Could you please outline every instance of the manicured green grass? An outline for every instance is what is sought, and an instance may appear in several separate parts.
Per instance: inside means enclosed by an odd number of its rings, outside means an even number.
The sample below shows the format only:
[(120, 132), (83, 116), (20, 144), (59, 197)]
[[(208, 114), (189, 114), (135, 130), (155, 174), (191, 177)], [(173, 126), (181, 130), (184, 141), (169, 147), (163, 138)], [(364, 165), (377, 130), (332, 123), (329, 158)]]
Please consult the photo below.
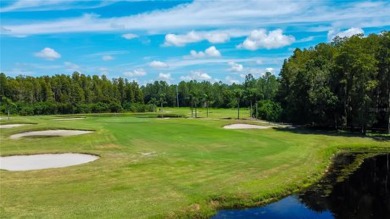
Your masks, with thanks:
[[(321, 177), (334, 153), (343, 149), (362, 150), (390, 150), (390, 143), (386, 141), (378, 141), (368, 138), (350, 136), (346, 137), (325, 133), (312, 133), (289, 130), (266, 129), (262, 130), (226, 130), (221, 127), (226, 124), (243, 122), (218, 118), (236, 117), (236, 110), (219, 110), (211, 109), (210, 118), (193, 119), (189, 118), (166, 119), (142, 118), (132, 115), (111, 115), (99, 116), (87, 115), (87, 119), (67, 121), (54, 121), (55, 116), (19, 117), (12, 118), (12, 122), (38, 123), (38, 124), (9, 129), (0, 129), (0, 155), (72, 152), (90, 153), (100, 155), (100, 159), (91, 163), (64, 168), (19, 172), (11, 172), (0, 170), (0, 217), (73, 218), (124, 218), (207, 217), (213, 214), (217, 208), (254, 205), (263, 203), (309, 185)], [(46, 129), (59, 128), (97, 130), (92, 134), (69, 137), (47, 138), (27, 138), (13, 141), (8, 138), (11, 134), (25, 131)], [(189, 109), (173, 109), (164, 109), (173, 113), (189, 113)], [(256, 123), (246, 119), (244, 122)]]
[[(209, 111), (208, 118), (207, 115), (207, 109), (205, 108), (198, 108), (197, 110), (198, 114), (197, 112), (198, 117), (202, 118), (217, 119), (237, 119), (238, 113), (237, 108), (231, 109), (218, 109), (210, 108)], [(182, 107), (184, 108), (163, 108), (163, 112), (167, 113), (171, 113), (183, 115), (187, 117), (191, 117), (191, 112), (190, 108)], [(248, 108), (240, 108), (240, 119), (249, 119), (250, 116)]]

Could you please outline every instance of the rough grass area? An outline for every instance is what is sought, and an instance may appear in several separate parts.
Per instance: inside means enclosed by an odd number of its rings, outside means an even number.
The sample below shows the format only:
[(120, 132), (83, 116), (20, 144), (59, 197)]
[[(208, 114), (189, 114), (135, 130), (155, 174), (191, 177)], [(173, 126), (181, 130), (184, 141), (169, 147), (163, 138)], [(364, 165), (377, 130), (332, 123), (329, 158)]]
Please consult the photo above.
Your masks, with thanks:
[[(390, 151), (390, 141), (380, 141), (366, 137), (340, 135), (336, 133), (312, 132), (284, 129), (244, 130), (228, 130), (221, 128), (236, 121), (219, 118), (235, 118), (237, 110), (210, 110), (210, 118), (204, 118), (206, 109), (202, 109), (200, 119), (176, 118), (165, 119), (151, 118), (128, 114), (124, 115), (113, 114), (102, 116), (87, 115), (87, 119), (68, 121), (54, 121), (55, 116), (11, 118), (14, 123), (25, 122), (38, 124), (33, 126), (24, 126), (0, 130), (0, 155), (72, 152), (98, 154), (100, 159), (85, 165), (54, 169), (19, 172), (11, 172), (0, 170), (0, 217), (73, 218), (124, 218), (209, 217), (219, 208), (226, 207), (249, 206), (265, 203), (309, 185), (321, 177), (336, 152), (344, 150), (365, 150)], [(92, 134), (68, 137), (44, 138), (28, 138), (17, 140), (8, 139), (10, 135), (21, 132), (45, 129), (72, 129), (97, 130)], [(184, 114), (190, 113), (189, 109), (167, 109), (167, 113)], [(256, 121), (244, 120), (250, 123), (259, 123)]]

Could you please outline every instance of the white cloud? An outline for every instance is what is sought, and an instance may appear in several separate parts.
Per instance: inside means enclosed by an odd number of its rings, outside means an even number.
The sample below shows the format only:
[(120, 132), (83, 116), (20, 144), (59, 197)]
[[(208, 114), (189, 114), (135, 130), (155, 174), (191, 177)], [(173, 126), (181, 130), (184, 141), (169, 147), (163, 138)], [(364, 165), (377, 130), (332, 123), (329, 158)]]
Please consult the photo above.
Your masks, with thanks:
[(203, 67), (206, 66), (225, 65), (229, 62), (244, 63), (248, 63), (248, 65), (256, 64), (258, 60), (261, 60), (261, 64), (264, 65), (264, 64), (271, 65), (282, 65), (284, 60), (284, 59), (288, 58), (288, 54), (284, 56), (274, 57), (261, 57), (239, 58), (234, 59), (230, 58), (224, 58), (202, 59), (187, 59), (179, 58), (181, 59), (176, 58), (168, 59), (167, 62), (172, 70), (192, 66), (199, 66)]
[(71, 71), (79, 71), (80, 67), (80, 66), (71, 62), (64, 62), (65, 68)]
[[(167, 46), (183, 46), (187, 44), (192, 43), (199, 42), (205, 40), (209, 41), (211, 43), (222, 43), (226, 42), (230, 39), (231, 35), (226, 31), (208, 31), (210, 32), (202, 31), (191, 31), (186, 34), (180, 35), (172, 34), (168, 34), (165, 36), (165, 40), (164, 45)], [(237, 36), (237, 34), (232, 35)]]
[(251, 74), (255, 77), (259, 77), (264, 75), (267, 72), (269, 72), (273, 74), (275, 73), (275, 70), (276, 69), (268, 67), (270, 68), (245, 68), (245, 73), (247, 74)]
[[(26, 20), (15, 23), (2, 19), (2, 25), (9, 30), (3, 34), (16, 36), (23, 35), (81, 32), (112, 32), (135, 31), (146, 31), (153, 34), (170, 32), (180, 30), (187, 31), (195, 29), (212, 30), (218, 30), (239, 27), (244, 30), (252, 29), (260, 26), (265, 27), (292, 27), (306, 31), (314, 27), (324, 26), (328, 27), (347, 28), (358, 25), (363, 28), (368, 27), (387, 27), (390, 23), (390, 1), (377, 1), (364, 4), (355, 2), (344, 1), (336, 5), (331, 1), (307, 1), (285, 0), (281, 5), (279, 1), (267, 0), (251, 0), (241, 1), (236, 4), (231, 4), (221, 0), (214, 1), (194, 1), (190, 3), (184, 3), (166, 10), (147, 11), (143, 13), (119, 17), (106, 17), (88, 14), (78, 17), (64, 18), (53, 20), (30, 21)], [(226, 34), (215, 34), (210, 36), (201, 38), (215, 43), (228, 41)], [(49, 4), (60, 1), (65, 2), (65, 0), (50, 1), (44, 0), (22, 0), (26, 4), (34, 4), (36, 8), (42, 8), (41, 4)], [(173, 38), (172, 45), (183, 45), (200, 39), (195, 38), (188, 41)], [(92, 1), (80, 1), (84, 6), (88, 4), (96, 6), (103, 3), (87, 3)], [(75, 3), (73, 7), (78, 7)], [(176, 44), (175, 40), (180, 40)]]
[(205, 57), (205, 53), (201, 51), (200, 52), (194, 51), (196, 50), (191, 50), (190, 52), (190, 56), (194, 58), (201, 58)]
[(328, 40), (331, 41), (337, 36), (342, 38), (346, 37), (350, 37), (357, 34), (364, 34), (364, 33), (363, 29), (359, 28), (355, 28), (353, 27), (344, 31), (336, 30), (333, 29), (328, 32)]
[(185, 35), (183, 35), (167, 34), (165, 37), (165, 41), (164, 45), (169, 46), (183, 46), (189, 43), (191, 43), (198, 42), (203, 40), (202, 37), (201, 37), (193, 31), (191, 31), (191, 32)]
[(263, 69), (255, 68), (247, 68), (246, 71), (247, 74), (251, 74), (256, 77), (260, 76), (264, 74), (264, 70)]
[(214, 57), (220, 57), (221, 55), (220, 51), (214, 46), (211, 46), (204, 51), (200, 51), (198, 52), (194, 50), (191, 50), (190, 53), (191, 57), (196, 58)]
[(255, 63), (260, 65), (263, 64), (263, 60), (261, 59), (259, 59), (255, 61)]
[(3, 32), (10, 32), (11, 30), (6, 28), (2, 26), (1, 25), (0, 30)]
[(173, 80), (172, 79), (171, 74), (169, 73), (159, 73), (158, 80), (167, 81)]
[(243, 48), (249, 50), (255, 50), (263, 48), (270, 49), (279, 48), (292, 44), (295, 40), (294, 36), (291, 36), (283, 35), (283, 31), (280, 29), (278, 29), (271, 31), (267, 34), (267, 31), (264, 29), (259, 29), (257, 30), (253, 30), (243, 43), (238, 45), (238, 48)]
[(141, 68), (137, 69), (136, 69), (132, 71), (125, 72), (122, 74), (128, 77), (131, 77), (144, 76), (147, 74), (145, 70)]
[(228, 61), (228, 64), (230, 67), (229, 71), (236, 72), (241, 72), (245, 69), (244, 68), (242, 64), (235, 63), (237, 62), (230, 61), (229, 63)]
[(114, 55), (120, 55), (127, 54), (130, 52), (126, 50), (115, 50), (113, 51), (107, 51), (94, 53), (85, 55), (85, 58), (94, 58), (106, 56), (113, 56), (114, 58)]
[(61, 57), (61, 55), (53, 49), (51, 48), (45, 47), (47, 48), (45, 48), (40, 51), (36, 53), (35, 52), (35, 56), (41, 58), (49, 60), (53, 60), (57, 59)]
[(313, 40), (314, 38), (314, 36), (308, 36), (310, 37), (303, 38), (299, 40), (295, 41), (301, 43), (305, 42), (309, 42)]
[(49, 6), (53, 7), (53, 5), (63, 4), (70, 1), (66, 0), (58, 0), (54, 1), (40, 0), (18, 0), (8, 6), (0, 8), (0, 12), (6, 12), (26, 9), (35, 10), (40, 7)]
[(189, 75), (185, 76), (181, 76), (180, 79), (186, 81), (195, 80), (202, 81), (206, 80), (207, 81), (212, 79), (212, 77), (206, 73), (201, 71), (191, 71)]
[(223, 43), (227, 42), (230, 38), (230, 35), (228, 33), (222, 32), (210, 32), (205, 34), (205, 39), (206, 39), (211, 43)]
[[(88, 1), (66, 0), (14, 0), (13, 3), (1, 8), (0, 7), (0, 12), (21, 11), (49, 11), (58, 10), (81, 9), (87, 9), (98, 8), (106, 6), (115, 3), (115, 1), (100, 0), (92, 1)], [(127, 0), (130, 1), (132, 0)]]
[(166, 63), (161, 61), (155, 61), (157, 60), (151, 62), (150, 61), (149, 66), (154, 68), (156, 69), (167, 68), (170, 66)]
[(103, 57), (102, 55), (102, 60), (105, 61), (109, 61), (114, 59), (114, 57), (110, 55), (104, 55)]
[(226, 76), (225, 79), (226, 83), (229, 84), (234, 84), (232, 83), (238, 84), (239, 82), (240, 81), (230, 76)]
[(122, 37), (128, 40), (130, 40), (138, 37), (138, 35), (130, 33), (126, 33), (128, 34), (123, 34)]
[(217, 50), (215, 46), (212, 46), (210, 47), (205, 50), (205, 54), (208, 56), (213, 57), (220, 57), (221, 55), (220, 51)]
[(98, 70), (100, 73), (100, 75), (108, 75), (109, 73), (109, 69), (105, 67), (99, 67)]

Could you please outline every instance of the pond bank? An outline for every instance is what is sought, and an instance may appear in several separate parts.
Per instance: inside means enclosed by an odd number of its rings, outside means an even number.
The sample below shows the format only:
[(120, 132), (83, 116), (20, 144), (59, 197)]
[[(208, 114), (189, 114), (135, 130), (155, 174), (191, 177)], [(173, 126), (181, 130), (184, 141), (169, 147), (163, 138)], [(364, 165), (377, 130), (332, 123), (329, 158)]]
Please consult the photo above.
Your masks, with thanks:
[(366, 216), (363, 218), (386, 218), (390, 217), (390, 209), (386, 208), (390, 203), (390, 154), (364, 153), (358, 153), (356, 154), (341, 154), (335, 157), (328, 173), (318, 182), (303, 192), (288, 197), (264, 206), (242, 209), (221, 210), (213, 217), (214, 219), (225, 218), (289, 218), (293, 219), (298, 218), (355, 218), (358, 216)]

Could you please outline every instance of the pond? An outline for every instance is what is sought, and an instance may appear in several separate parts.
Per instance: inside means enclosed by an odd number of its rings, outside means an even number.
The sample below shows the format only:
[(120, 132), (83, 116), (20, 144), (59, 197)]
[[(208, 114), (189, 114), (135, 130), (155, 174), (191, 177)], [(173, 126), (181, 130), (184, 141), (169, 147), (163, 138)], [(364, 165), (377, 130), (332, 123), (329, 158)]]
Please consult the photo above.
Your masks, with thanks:
[(390, 154), (385, 154), (373, 156), (366, 154), (345, 154), (337, 157), (329, 173), (317, 184), (302, 193), (289, 196), (278, 201), (264, 206), (245, 209), (237, 209), (221, 210), (213, 217), (214, 219), (227, 218), (238, 218), (295, 219), (329, 219), (333, 218), (340, 219), (360, 219), (358, 218), (386, 219), (390, 218)]

